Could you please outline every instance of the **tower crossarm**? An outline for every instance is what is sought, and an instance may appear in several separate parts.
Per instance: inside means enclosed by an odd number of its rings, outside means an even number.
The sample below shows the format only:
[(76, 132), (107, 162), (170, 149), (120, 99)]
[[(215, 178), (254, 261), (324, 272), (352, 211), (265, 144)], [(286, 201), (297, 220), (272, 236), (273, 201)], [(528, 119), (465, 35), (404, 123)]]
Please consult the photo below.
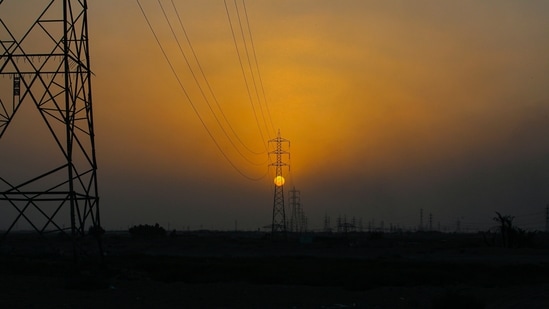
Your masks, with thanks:
[(283, 138), (279, 136), (278, 137), (268, 140), (268, 142), (280, 143), (284, 143), (285, 142), (290, 143), (290, 140)]
[(272, 162), (274, 163), (270, 163), (269, 166), (288, 166), (290, 165), (284, 162)]

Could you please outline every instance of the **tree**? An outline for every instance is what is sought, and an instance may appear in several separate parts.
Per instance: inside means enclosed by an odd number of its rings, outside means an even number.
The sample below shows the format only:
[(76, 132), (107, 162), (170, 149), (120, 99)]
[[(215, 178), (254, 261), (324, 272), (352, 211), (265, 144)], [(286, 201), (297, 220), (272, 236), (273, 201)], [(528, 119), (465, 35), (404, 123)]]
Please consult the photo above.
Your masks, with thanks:
[(499, 227), (502, 239), (502, 246), (506, 248), (511, 247), (512, 243), (512, 239), (511, 239), (513, 232), (514, 227), (512, 225), (512, 221), (514, 220), (514, 216), (505, 215), (505, 216), (502, 215), (498, 212), (496, 212), (497, 216), (492, 219), (497, 222), (499, 225)]
[(131, 228), (129, 230), (130, 235), (135, 238), (146, 238), (165, 237), (166, 235), (166, 230), (157, 223), (154, 226), (150, 225), (142, 225), (134, 226)]
[(517, 247), (528, 247), (533, 246), (533, 240), (536, 232), (527, 231), (523, 229), (513, 226), (514, 217), (508, 215), (504, 216), (497, 212), (496, 211), (497, 216), (492, 219), (499, 223), (499, 228), (501, 235), (502, 242), (502, 246), (506, 248)]

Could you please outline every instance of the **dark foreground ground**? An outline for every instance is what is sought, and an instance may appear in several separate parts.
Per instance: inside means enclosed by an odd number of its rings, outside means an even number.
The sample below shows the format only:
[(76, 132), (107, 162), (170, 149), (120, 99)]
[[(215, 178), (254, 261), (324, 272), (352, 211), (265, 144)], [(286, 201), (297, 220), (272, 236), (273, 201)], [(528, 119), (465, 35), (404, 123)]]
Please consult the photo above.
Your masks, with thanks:
[(91, 240), (82, 242), (89, 255), (74, 263), (69, 240), (51, 237), (47, 241), (26, 235), (16, 235), (3, 242), (0, 248), (0, 308), (276, 308), (549, 308), (549, 249), (543, 238), (530, 248), (508, 249), (488, 246), (480, 235), (429, 234), (425, 233), (382, 235), (359, 234), (351, 235), (316, 235), (275, 242), (258, 233), (226, 233), (199, 232), (158, 239), (133, 239), (123, 233), (107, 233), (102, 241), (105, 257), (102, 264), (94, 253), (95, 243)]

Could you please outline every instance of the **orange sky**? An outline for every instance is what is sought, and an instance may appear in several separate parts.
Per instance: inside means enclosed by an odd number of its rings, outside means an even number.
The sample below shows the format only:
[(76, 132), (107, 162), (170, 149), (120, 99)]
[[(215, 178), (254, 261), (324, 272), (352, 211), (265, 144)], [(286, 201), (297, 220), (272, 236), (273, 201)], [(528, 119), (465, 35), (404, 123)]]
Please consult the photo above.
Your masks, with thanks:
[[(420, 207), (433, 214), (448, 227), (458, 218), (473, 222), (489, 222), (495, 210), (513, 214), (539, 212), (547, 202), (549, 147), (544, 139), (548, 128), (549, 40), (549, 3), (538, 1), (390, 1), (257, 0), (245, 1), (260, 71), (273, 124), (291, 143), (291, 174), (286, 187), (294, 185), (302, 191), (302, 200), (312, 228), (320, 228), (325, 212), (334, 220), (339, 214), (404, 225), (416, 225)], [(108, 227), (117, 228), (150, 220), (174, 227), (232, 228), (235, 219), (244, 228), (254, 229), (269, 223), (272, 204), (272, 175), (258, 182), (249, 181), (234, 170), (216, 147), (181, 90), (135, 0), (95, 0), (88, 3), (94, 98), (102, 214)], [(174, 1), (205, 73), (227, 118), (241, 139), (253, 150), (264, 150), (264, 139), (259, 132), (243, 79), (223, 1)], [(265, 173), (267, 164), (252, 165), (240, 157), (219, 128), (196, 86), (156, 1), (142, 0), (141, 4), (200, 115), (228, 157), (245, 174), (255, 178)], [(172, 22), (177, 26), (170, 0), (161, 1)], [(193, 57), (178, 26), (177, 32), (188, 58)], [(247, 158), (258, 163), (265, 162), (266, 156), (246, 153)], [(227, 2), (236, 31), (236, 13), (233, 0)], [(271, 128), (266, 139), (275, 137)]]

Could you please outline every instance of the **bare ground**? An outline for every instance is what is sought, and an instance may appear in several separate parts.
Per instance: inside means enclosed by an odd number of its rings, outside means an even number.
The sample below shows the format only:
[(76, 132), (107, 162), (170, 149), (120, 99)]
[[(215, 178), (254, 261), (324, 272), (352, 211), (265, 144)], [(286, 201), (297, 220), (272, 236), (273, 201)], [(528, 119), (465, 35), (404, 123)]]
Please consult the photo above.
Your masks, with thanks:
[[(107, 234), (103, 242), (106, 256), (102, 264), (93, 253), (75, 263), (70, 254), (70, 244), (65, 240), (53, 239), (54, 246), (43, 247), (43, 241), (15, 238), (2, 244), (0, 258), (0, 308), (95, 308), (99, 307), (174, 308), (549, 308), (549, 249), (542, 244), (534, 248), (510, 249), (487, 247), (477, 238), (467, 235), (414, 235), (373, 239), (366, 237), (318, 237), (301, 241), (275, 242), (249, 234), (207, 233), (179, 235), (175, 238), (134, 240), (123, 234)], [(56, 247), (51, 254), (44, 254), (45, 247)]]

